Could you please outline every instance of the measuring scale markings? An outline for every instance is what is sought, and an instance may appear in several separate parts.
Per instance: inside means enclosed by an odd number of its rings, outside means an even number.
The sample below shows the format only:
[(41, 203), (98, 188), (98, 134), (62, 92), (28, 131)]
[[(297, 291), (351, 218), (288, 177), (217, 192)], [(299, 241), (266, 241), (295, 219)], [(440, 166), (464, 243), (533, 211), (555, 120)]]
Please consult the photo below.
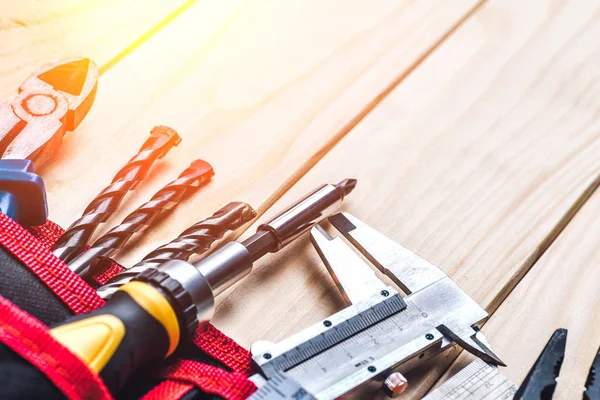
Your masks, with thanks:
[[(485, 320), (487, 314), (448, 278), (437, 281), (421, 291), (404, 298), (407, 305), (406, 309), (351, 336), (322, 352), (314, 352), (314, 356), (303, 361), (285, 372), (307, 390), (318, 398), (329, 399), (336, 398), (371, 380), (376, 376), (400, 366), (403, 371), (408, 371), (420, 362), (438, 354), (452, 345), (451, 341), (443, 340), (444, 336), (437, 328), (441, 326), (463, 338), (474, 336), (476, 331), (472, 328)], [(302, 341), (302, 336), (294, 339), (306, 344), (314, 336), (309, 327)], [(349, 317), (344, 311), (335, 315), (330, 319)], [(298, 346), (290, 346), (288, 342), (288, 350)], [(423, 359), (418, 358), (424, 353)]]
[(335, 316), (324, 322), (324, 331), (299, 344), (287, 351), (275, 356), (272, 360), (268, 362), (268, 371), (287, 371), (336, 345), (347, 340), (358, 333), (405, 309), (406, 304), (400, 295), (391, 293), (386, 291), (386, 298), (382, 300), (378, 298), (376, 303), (348, 318), (342, 318), (339, 323), (335, 323)]
[[(386, 355), (402, 347), (410, 341), (428, 333), (427, 329), (416, 332), (411, 326), (417, 323), (421, 325), (426, 324), (427, 314), (413, 304), (409, 304), (406, 309), (348, 338), (339, 344), (324, 351), (291, 369), (286, 371), (286, 374), (298, 382), (311, 393), (316, 394), (362, 370), (366, 370)], [(370, 375), (377, 374), (377, 370), (368, 374)], [(430, 330), (436, 330), (432, 326)]]
[(422, 400), (458, 400), (462, 399), (475, 400), (512, 400), (517, 391), (517, 387), (505, 377), (499, 373), (498, 368), (491, 366), (480, 359), (476, 359), (466, 367), (442, 385), (435, 389), (427, 396)]

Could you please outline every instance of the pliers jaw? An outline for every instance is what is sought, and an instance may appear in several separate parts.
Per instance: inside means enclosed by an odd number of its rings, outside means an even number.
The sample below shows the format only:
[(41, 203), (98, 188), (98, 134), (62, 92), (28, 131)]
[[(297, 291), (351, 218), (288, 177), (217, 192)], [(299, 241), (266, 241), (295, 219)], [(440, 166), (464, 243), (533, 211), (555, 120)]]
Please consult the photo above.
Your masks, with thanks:
[(551, 338), (514, 397), (515, 400), (524, 399), (540, 399), (544, 400), (548, 399), (552, 399), (557, 384), (556, 380), (560, 373), (565, 354), (567, 339), (567, 329), (558, 329)]
[(87, 58), (74, 58), (54, 62), (47, 64), (27, 78), (21, 85), (17, 97), (9, 104), (0, 104), (0, 154), (2, 158), (19, 159), (33, 160), (38, 168), (60, 147), (65, 132), (74, 130), (88, 113), (94, 100), (97, 88), (98, 70), (95, 64)]
[(89, 111), (95, 98), (99, 73), (98, 69), (94, 62), (87, 58), (72, 58), (52, 62), (45, 65), (27, 78), (19, 88), (19, 93), (24, 91), (35, 93), (40, 90), (48, 89), (57, 92), (65, 98), (68, 105), (68, 109), (63, 121), (66, 131), (72, 131), (78, 127)]
[(591, 367), (586, 384), (586, 390), (584, 393), (584, 400), (596, 400), (600, 399), (600, 350), (596, 356), (594, 361)]

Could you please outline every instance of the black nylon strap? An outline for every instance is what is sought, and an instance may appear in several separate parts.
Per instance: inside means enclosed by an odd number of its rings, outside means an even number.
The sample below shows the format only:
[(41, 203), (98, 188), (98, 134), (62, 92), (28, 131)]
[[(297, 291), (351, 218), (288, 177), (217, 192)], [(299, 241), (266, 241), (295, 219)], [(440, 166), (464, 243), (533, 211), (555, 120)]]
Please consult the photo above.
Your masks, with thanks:
[(33, 367), (27, 362), (17, 355), (4, 345), (0, 344), (0, 399), (5, 400), (38, 399), (44, 399), (53, 400), (64, 399), (64, 396), (43, 373)]
[[(53, 326), (71, 317), (73, 313), (42, 281), (7, 250), (0, 245), (0, 294), (22, 309), (49, 326)], [(33, 399), (42, 398), (51, 400), (65, 398), (41, 372), (0, 343), (0, 399)], [(167, 363), (140, 371), (116, 396), (117, 400), (139, 399), (162, 381), (155, 378), (157, 370)], [(203, 352), (191, 343), (185, 343), (170, 359), (187, 359), (207, 363), (226, 370), (229, 369)], [(195, 389), (185, 396), (185, 400), (218, 400), (222, 397), (206, 393), (198, 389)]]
[(27, 268), (7, 250), (0, 245), (0, 294), (4, 297), (23, 310), (34, 316), (46, 325), (53, 325), (64, 320), (73, 315), (72, 311), (32, 272)]

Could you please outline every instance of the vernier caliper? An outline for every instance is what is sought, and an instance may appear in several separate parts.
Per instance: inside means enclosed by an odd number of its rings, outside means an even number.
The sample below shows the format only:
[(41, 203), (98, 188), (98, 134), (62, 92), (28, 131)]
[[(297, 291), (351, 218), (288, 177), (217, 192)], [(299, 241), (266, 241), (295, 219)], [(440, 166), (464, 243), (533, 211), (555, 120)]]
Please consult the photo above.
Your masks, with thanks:
[(278, 343), (258, 342), (251, 349), (253, 360), (260, 372), (251, 378), (260, 388), (251, 398), (252, 400), (307, 399), (327, 400), (341, 397), (372, 398), (375, 391), (383, 387), (388, 396), (396, 396), (405, 390), (406, 384), (403, 374), (457, 344), (465, 350), (487, 362), (496, 365), (504, 365), (491, 349), (479, 328), (489, 315), (441, 270), (348, 213), (341, 213), (329, 218), (330, 222), (374, 265), (394, 282), (408, 296), (402, 297), (396, 288), (387, 285), (378, 278), (370, 267), (340, 238), (333, 238), (318, 225), (311, 232), (312, 242), (349, 306), (341, 311)]

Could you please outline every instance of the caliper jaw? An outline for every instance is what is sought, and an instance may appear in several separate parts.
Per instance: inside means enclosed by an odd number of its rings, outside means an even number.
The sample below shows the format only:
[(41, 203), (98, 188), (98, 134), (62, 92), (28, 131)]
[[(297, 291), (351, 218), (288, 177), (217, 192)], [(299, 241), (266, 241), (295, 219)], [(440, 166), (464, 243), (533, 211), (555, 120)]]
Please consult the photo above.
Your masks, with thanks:
[(374, 265), (383, 273), (391, 279), (408, 295), (419, 291), (447, 276), (442, 270), (363, 222), (349, 213), (339, 213), (328, 218), (331, 224), (341, 233)]
[(378, 278), (373, 270), (348, 246), (344, 242), (340, 237), (333, 238), (321, 227), (317, 225), (311, 230), (311, 240), (315, 248), (346, 301), (348, 305), (356, 304), (371, 297), (374, 293), (379, 293), (386, 290), (387, 285)]
[[(363, 222), (349, 213), (340, 213), (330, 217), (329, 220), (336, 229), (341, 233), (374, 265), (391, 279), (408, 295), (421, 291), (438, 281), (450, 278), (440, 269)], [(466, 325), (440, 325), (436, 328), (449, 339), (459, 345), (465, 350), (487, 362), (504, 366), (504, 364), (490, 348), (478, 326), (482, 322), (474, 321), (462, 321)], [(464, 294), (463, 304), (475, 315), (486, 315), (483, 319), (487, 319), (487, 313), (454, 283), (452, 289)]]
[[(346, 301), (350, 306), (277, 344), (259, 341), (251, 349), (254, 362), (271, 384), (278, 378), (297, 384), (310, 395), (318, 399), (334, 399), (349, 393), (356, 394), (358, 388), (364, 389), (397, 372), (404, 373), (457, 344), (469, 352), (489, 363), (504, 365), (491, 349), (478, 327), (488, 318), (488, 314), (439, 268), (423, 259), (348, 213), (341, 213), (329, 218), (330, 222), (380, 271), (394, 281), (407, 295), (403, 299), (395, 288), (388, 286), (377, 277), (372, 269), (340, 238), (332, 238), (322, 227), (315, 227), (311, 232), (311, 240)], [(256, 399), (280, 399), (293, 397), (256, 397)]]
[(505, 367), (506, 365), (491, 349), (487, 343), (487, 340), (479, 328), (475, 327), (470, 331), (463, 331), (450, 328), (444, 324), (437, 327), (437, 328), (442, 334), (468, 352), (488, 363)]

